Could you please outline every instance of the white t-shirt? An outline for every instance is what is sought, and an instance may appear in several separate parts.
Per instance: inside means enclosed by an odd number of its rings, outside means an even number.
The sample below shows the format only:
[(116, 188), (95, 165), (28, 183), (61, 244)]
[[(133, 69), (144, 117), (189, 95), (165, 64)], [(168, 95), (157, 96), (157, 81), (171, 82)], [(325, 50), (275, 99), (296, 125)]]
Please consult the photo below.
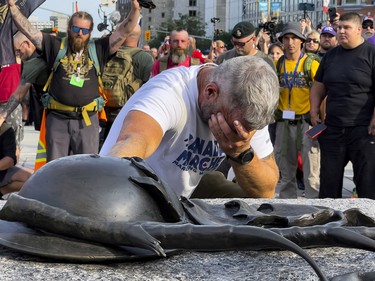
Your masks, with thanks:
[[(194, 66), (190, 67), (178, 67), (166, 70), (151, 79), (140, 88), (127, 102), (118, 115), (100, 152), (101, 155), (108, 155), (119, 135), (125, 117), (130, 110), (137, 110), (146, 113), (159, 123), (163, 131), (163, 138), (158, 148), (150, 157), (145, 160), (160, 178), (174, 190), (178, 196), (189, 197), (195, 189), (204, 173), (215, 170), (226, 156), (219, 147), (207, 124), (201, 118), (198, 111), (198, 98), (197, 75), (201, 66)], [(254, 135), (251, 145), (259, 158), (267, 156), (274, 151), (266, 128)]]

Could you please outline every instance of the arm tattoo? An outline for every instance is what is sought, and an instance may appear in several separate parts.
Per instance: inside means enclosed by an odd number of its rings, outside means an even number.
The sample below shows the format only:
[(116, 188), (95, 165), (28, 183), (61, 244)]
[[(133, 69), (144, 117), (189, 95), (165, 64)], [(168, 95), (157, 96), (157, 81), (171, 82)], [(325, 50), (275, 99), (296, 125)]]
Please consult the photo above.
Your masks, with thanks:
[(13, 7), (9, 10), (11, 10), (13, 18), (13, 20), (21, 32), (33, 42), (36, 47), (39, 51), (42, 47), (42, 43), (41, 39), (39, 35), (39, 30), (35, 28), (31, 25), (29, 21), (20, 11), (17, 7)]
[(17, 107), (20, 103), (21, 105), (21, 101), (16, 98), (16, 97), (12, 95), (7, 102), (5, 108), (4, 106), (3, 110), (0, 110), (0, 115), (4, 117), (5, 118), (9, 116)]

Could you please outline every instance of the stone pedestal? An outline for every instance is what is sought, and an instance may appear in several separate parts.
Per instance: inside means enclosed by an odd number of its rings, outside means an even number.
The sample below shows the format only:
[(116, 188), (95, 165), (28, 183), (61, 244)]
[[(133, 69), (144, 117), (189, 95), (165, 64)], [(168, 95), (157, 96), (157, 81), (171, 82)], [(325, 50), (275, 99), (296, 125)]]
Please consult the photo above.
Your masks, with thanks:
[[(4, 281), (11, 280), (154, 280), (258, 280), (266, 281), (285, 280), (318, 280), (311, 267), (301, 258), (293, 253), (286, 251), (239, 251), (217, 252), (197, 252), (183, 251), (170, 257), (143, 261), (101, 264), (78, 264), (60, 263), (53, 260), (43, 259), (23, 254), (0, 246), (0, 280)], [(362, 272), (375, 271), (375, 253), (361, 250), (333, 247), (335, 248), (321, 248), (305, 250), (315, 260), (329, 278), (342, 274), (357, 271)], [(249, 199), (245, 202), (252, 204), (259, 204), (267, 202), (272, 202), (326, 206), (339, 210), (345, 210), (351, 208), (358, 208), (370, 216), (375, 217), (375, 206), (373, 200), (361, 199), (320, 199), (310, 200), (306, 199), (288, 200), (275, 199), (269, 200)], [(211, 200), (207, 202), (219, 204), (229, 200)]]

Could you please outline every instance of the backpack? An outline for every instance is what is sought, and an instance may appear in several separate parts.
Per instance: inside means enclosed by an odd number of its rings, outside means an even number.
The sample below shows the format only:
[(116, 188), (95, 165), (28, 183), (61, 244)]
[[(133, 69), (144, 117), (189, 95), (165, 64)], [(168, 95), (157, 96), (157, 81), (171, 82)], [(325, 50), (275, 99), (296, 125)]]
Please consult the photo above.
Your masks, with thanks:
[(133, 95), (135, 91), (139, 89), (143, 83), (142, 79), (137, 79), (134, 74), (133, 59), (132, 61), (133, 56), (142, 51), (142, 49), (136, 48), (120, 48), (116, 53), (116, 55), (109, 60), (105, 66), (103, 72), (102, 79), (104, 92), (107, 99), (106, 107), (119, 108), (123, 107), (129, 98)]
[[(164, 56), (159, 59), (160, 64), (159, 65), (159, 72), (161, 72), (167, 69), (168, 60), (169, 56)], [(198, 58), (194, 58), (190, 57), (190, 65), (199, 65), (201, 64), (199, 59)]]
[[(308, 86), (311, 88), (313, 80), (311, 76), (311, 66), (314, 60), (320, 63), (321, 59), (317, 54), (311, 53), (306, 53), (307, 56), (304, 62), (303, 68), (304, 74), (304, 78)], [(281, 56), (277, 62), (276, 67), (277, 73), (279, 77), (281, 73), (281, 68), (284, 62), (284, 56), (285, 55)]]

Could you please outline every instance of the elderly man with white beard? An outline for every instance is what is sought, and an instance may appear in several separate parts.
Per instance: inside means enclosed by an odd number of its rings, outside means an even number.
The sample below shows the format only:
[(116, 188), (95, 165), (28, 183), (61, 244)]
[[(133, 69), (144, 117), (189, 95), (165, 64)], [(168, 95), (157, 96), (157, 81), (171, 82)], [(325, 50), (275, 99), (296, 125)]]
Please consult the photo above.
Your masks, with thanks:
[(200, 60), (195, 58), (191, 58), (188, 54), (188, 50), (190, 45), (189, 36), (188, 32), (181, 28), (179, 28), (172, 31), (170, 35), (170, 49), (168, 55), (162, 57), (154, 62), (152, 69), (152, 77), (167, 69), (179, 66), (184, 66), (189, 67), (192, 65), (200, 65)]

